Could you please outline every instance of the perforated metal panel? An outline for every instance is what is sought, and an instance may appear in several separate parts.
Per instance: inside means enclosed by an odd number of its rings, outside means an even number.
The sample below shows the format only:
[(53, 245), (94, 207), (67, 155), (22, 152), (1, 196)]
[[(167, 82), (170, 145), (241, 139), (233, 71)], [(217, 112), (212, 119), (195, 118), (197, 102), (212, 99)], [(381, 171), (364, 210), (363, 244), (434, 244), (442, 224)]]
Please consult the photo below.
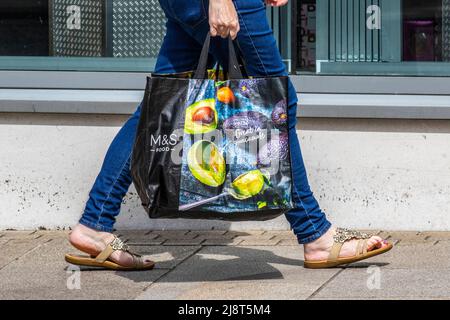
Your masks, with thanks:
[(160, 7), (158, 0), (113, 0), (112, 13), (112, 35), (113, 57), (157, 57), (165, 32), (165, 17), (164, 13)]
[(443, 0), (442, 9), (442, 52), (443, 60), (446, 61), (450, 61), (450, 0)]
[(105, 17), (104, 13), (105, 7), (105, 0), (50, 0), (50, 47), (52, 55), (59, 56), (88, 56), (90, 57), (103, 56), (105, 51), (105, 43), (104, 39), (105, 25)]

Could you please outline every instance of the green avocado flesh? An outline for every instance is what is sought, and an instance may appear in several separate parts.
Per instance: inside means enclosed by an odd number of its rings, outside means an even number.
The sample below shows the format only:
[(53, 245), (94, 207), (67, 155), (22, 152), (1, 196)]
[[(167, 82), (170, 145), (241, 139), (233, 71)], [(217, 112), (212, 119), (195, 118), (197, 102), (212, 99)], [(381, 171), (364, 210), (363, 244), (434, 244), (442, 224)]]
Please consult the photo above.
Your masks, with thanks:
[[(193, 104), (186, 109), (184, 131), (188, 134), (200, 134), (209, 132), (215, 130), (217, 127), (218, 120), (218, 116), (217, 112), (215, 108), (215, 99), (206, 99), (197, 102)], [(209, 110), (209, 115), (203, 122), (198, 120), (199, 111), (200, 112), (205, 114), (205, 110)]]
[(265, 181), (263, 173), (259, 170), (253, 170), (248, 172), (241, 175), (233, 181), (232, 186), (235, 192), (241, 197), (250, 197), (254, 196), (258, 194), (262, 191), (264, 187)]
[(226, 167), (224, 158), (215, 144), (208, 141), (202, 140), (193, 144), (191, 148), (189, 149), (187, 157), (188, 167), (195, 178), (204, 184), (213, 187), (218, 187), (224, 183), (226, 174)]

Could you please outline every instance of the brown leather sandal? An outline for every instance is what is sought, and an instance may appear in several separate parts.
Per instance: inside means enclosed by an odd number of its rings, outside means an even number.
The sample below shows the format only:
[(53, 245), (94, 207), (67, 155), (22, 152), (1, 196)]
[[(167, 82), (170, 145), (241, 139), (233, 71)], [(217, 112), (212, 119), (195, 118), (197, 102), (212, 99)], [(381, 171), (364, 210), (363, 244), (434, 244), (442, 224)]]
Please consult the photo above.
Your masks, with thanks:
[[(367, 240), (372, 237), (372, 235), (352, 230), (341, 228), (337, 228), (336, 233), (333, 237), (334, 239), (334, 243), (327, 260), (313, 261), (304, 261), (304, 267), (313, 269), (330, 268), (352, 263), (373, 257), (377, 255), (382, 254), (392, 249), (393, 245), (389, 243), (385, 247), (368, 251), (367, 250)], [(340, 252), (344, 243), (357, 238), (358, 242), (355, 256), (342, 258), (339, 258)]]
[[(129, 246), (125, 244), (122, 240), (115, 236), (112, 242), (106, 246), (106, 247), (98, 256), (94, 257), (77, 255), (67, 254), (65, 255), (65, 259), (68, 263), (80, 266), (95, 267), (113, 270), (122, 271), (135, 271), (150, 270), (154, 268), (155, 263), (146, 264), (143, 257), (141, 255), (134, 253), (129, 250)], [(108, 259), (113, 252), (118, 250), (123, 251), (128, 253), (132, 256), (133, 260), (133, 266), (123, 266), (116, 263)]]

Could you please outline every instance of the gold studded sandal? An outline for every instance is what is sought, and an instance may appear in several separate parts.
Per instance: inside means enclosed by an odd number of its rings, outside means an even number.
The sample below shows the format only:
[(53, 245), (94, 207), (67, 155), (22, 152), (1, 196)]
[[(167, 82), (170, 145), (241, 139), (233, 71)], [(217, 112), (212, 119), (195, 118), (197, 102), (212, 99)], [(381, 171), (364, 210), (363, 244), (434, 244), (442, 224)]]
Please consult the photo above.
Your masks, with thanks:
[[(122, 271), (134, 271), (149, 270), (154, 268), (155, 263), (147, 263), (141, 255), (131, 252), (128, 245), (125, 244), (122, 240), (115, 236), (112, 242), (106, 246), (106, 248), (96, 257), (85, 256), (68, 254), (65, 255), (65, 259), (68, 263), (80, 266), (92, 267), (96, 267), (113, 270)], [(116, 263), (108, 259), (114, 251), (123, 251), (128, 253), (132, 256), (133, 260), (133, 266), (123, 266)]]
[[(367, 251), (367, 242), (372, 236), (372, 235), (352, 230), (341, 228), (337, 228), (334, 237), (334, 243), (327, 260), (315, 261), (304, 261), (304, 267), (313, 269), (330, 268), (352, 263), (373, 257), (377, 255), (382, 254), (392, 249), (393, 245), (389, 243), (381, 248)], [(342, 258), (338, 258), (343, 245), (346, 241), (357, 239), (358, 242), (355, 256)]]

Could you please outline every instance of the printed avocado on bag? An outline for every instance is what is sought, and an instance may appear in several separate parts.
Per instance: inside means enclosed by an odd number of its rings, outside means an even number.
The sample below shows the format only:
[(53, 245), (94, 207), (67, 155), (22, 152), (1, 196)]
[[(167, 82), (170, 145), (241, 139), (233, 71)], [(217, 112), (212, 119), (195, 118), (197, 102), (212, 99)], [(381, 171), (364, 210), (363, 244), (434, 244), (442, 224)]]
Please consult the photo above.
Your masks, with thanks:
[(206, 71), (209, 43), (207, 37), (196, 72), (165, 75), (152, 75), (148, 79), (131, 160), (131, 172), (134, 184), (144, 207), (151, 218), (177, 218), (239, 220), (266, 220), (279, 216), (292, 208), (292, 190), (291, 163), (289, 147), (287, 99), (287, 77), (245, 78), (236, 67), (237, 60), (231, 44), (230, 49), (230, 68), (227, 73), (216, 69), (216, 74)]

